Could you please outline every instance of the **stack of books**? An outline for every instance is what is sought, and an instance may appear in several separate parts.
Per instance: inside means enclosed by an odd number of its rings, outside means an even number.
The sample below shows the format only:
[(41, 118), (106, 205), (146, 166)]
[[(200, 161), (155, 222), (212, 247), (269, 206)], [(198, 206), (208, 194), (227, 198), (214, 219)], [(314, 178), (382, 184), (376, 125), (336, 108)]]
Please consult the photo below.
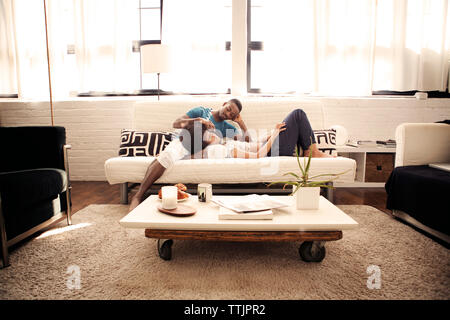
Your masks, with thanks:
[(376, 141), (379, 146), (381, 146), (389, 148), (395, 148), (396, 146), (396, 141), (391, 139), (388, 140), (384, 141), (376, 140), (378, 141)]
[(371, 147), (375, 146), (375, 147), (377, 146), (377, 142), (376, 141), (366, 140), (358, 140), (357, 142), (358, 146), (362, 146)]
[(230, 209), (224, 207), (220, 207), (219, 210), (219, 219), (222, 220), (229, 220), (227, 219), (236, 220), (269, 220), (273, 219), (273, 212), (271, 209), (267, 210), (251, 212), (237, 212)]

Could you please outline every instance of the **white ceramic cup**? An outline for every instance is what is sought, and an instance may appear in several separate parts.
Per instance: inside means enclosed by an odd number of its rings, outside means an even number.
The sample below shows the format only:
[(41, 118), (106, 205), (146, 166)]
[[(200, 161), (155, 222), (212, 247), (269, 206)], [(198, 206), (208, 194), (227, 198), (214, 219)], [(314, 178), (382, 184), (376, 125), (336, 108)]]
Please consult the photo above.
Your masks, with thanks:
[(201, 202), (210, 202), (212, 198), (212, 185), (207, 183), (202, 183), (198, 185), (197, 193), (198, 191), (198, 201)]
[(163, 209), (172, 210), (170, 209), (175, 209), (177, 206), (178, 188), (175, 186), (166, 186), (162, 187), (162, 205)]

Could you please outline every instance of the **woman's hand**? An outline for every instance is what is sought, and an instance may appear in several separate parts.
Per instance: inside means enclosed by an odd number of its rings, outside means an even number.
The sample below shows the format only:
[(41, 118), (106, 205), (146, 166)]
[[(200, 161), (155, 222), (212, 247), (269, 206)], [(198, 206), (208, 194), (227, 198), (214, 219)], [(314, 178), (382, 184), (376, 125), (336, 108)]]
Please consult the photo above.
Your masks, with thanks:
[(273, 132), (273, 134), (279, 134), (281, 132), (286, 130), (288, 128), (284, 127), (287, 125), (283, 122), (282, 123), (276, 124), (275, 128)]
[(210, 121), (203, 118), (197, 118), (198, 120), (199, 121), (206, 126), (207, 130), (214, 129), (215, 129), (215, 128), (214, 124)]

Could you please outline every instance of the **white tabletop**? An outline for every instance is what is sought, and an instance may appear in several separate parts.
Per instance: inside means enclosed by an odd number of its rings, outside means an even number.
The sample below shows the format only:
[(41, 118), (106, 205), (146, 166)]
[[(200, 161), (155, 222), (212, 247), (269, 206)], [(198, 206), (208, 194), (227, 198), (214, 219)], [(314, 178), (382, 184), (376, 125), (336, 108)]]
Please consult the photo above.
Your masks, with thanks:
[[(197, 209), (196, 215), (186, 217), (177, 217), (158, 212), (157, 205), (161, 203), (157, 195), (152, 195), (143, 202), (126, 216), (120, 220), (120, 224), (124, 227), (129, 228), (136, 228), (170, 230), (234, 231), (337, 231), (351, 229), (357, 227), (358, 223), (333, 204), (323, 197), (320, 197), (320, 202), (319, 209), (315, 210), (296, 210), (293, 196), (272, 196), (290, 205), (289, 207), (277, 209), (273, 209), (274, 214), (272, 220), (219, 220), (218, 216), (219, 212), (219, 206), (213, 203), (204, 203), (198, 202), (197, 196), (192, 196), (186, 201), (182, 203)], [(218, 198), (235, 197), (237, 196), (214, 196)]]

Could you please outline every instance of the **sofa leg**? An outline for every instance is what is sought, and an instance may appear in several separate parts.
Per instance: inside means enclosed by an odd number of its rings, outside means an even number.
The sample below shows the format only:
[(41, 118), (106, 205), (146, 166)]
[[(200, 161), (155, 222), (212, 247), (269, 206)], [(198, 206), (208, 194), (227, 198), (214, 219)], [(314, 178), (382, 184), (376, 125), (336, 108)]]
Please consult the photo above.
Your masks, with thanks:
[(0, 236), (1, 252), (1, 256), (3, 263), (2, 269), (3, 268), (10, 266), (9, 261), (8, 246), (7, 241), (5, 224), (1, 205), (1, 196), (0, 199)]
[[(333, 198), (334, 198), (333, 192), (333, 188), (325, 188), (326, 190), (326, 196), (327, 200), (331, 202), (332, 204), (334, 200)], [(326, 184), (330, 186), (333, 187), (333, 183), (332, 182), (329, 182)]]
[(127, 183), (122, 183), (120, 186), (120, 203), (123, 204), (128, 204), (128, 193), (129, 189), (128, 187), (128, 183), (126, 182)]

